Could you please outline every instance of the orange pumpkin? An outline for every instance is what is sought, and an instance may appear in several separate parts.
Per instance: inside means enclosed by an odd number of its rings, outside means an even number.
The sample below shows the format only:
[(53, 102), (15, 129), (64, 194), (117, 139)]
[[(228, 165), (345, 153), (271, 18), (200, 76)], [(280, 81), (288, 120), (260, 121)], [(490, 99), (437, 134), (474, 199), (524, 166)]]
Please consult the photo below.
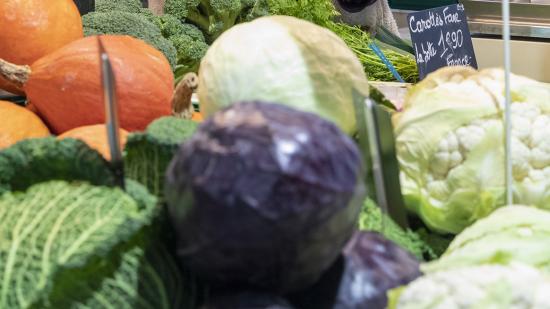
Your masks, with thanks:
[[(0, 58), (15, 64), (24, 65), (29, 65), (44, 55), (48, 54), (72, 41), (83, 37), (83, 29), (80, 15), (76, 6), (72, 0), (0, 0)], [(15, 93), (22, 94), (22, 89), (0, 77), (0, 88)]]
[[(30, 68), (14, 66), (0, 60), (0, 73), (12, 81), (21, 83), (29, 99), (38, 112), (54, 133), (59, 134), (77, 127), (105, 122), (105, 110), (100, 75), (98, 36), (91, 36), (73, 42), (52, 53), (45, 56), (34, 62)], [(174, 78), (170, 65), (162, 53), (144, 42), (129, 36), (100, 36), (110, 59), (115, 76), (120, 122), (121, 127), (129, 131), (144, 130), (151, 121), (162, 116), (171, 115), (171, 106)]]
[(21, 140), (29, 138), (37, 138), (49, 136), (50, 134), (49, 130), (39, 117), (25, 108), (6, 101), (0, 101), (0, 149), (6, 148)]
[[(85, 142), (87, 145), (96, 150), (100, 153), (109, 161), (111, 157), (107, 134), (107, 130), (105, 124), (99, 124), (93, 125), (80, 127), (70, 130), (57, 137), (59, 139), (72, 138), (79, 139)], [(128, 137), (128, 131), (121, 129), (119, 131), (120, 137), (120, 141), (121, 149), (123, 149)]]
[(195, 112), (194, 114), (193, 112), (192, 120), (196, 122), (202, 122), (204, 120), (202, 114), (199, 112)]

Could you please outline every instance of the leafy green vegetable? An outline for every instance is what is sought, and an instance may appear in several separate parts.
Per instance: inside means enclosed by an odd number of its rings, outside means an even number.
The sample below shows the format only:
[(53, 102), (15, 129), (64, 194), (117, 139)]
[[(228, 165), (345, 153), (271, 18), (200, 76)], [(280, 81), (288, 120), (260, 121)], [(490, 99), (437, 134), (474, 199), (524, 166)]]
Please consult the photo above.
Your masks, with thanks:
[(57, 140), (53, 137), (36, 139), (28, 139), (20, 142), (0, 152), (0, 194), (7, 191), (18, 191), (23, 190), (36, 183), (53, 179), (64, 180), (84, 180), (96, 185), (105, 185), (110, 186), (115, 183), (113, 174), (107, 161), (96, 151), (92, 149), (80, 140), (72, 139)]
[(415, 232), (418, 236), (426, 245), (428, 254), (430, 258), (427, 260), (434, 260), (441, 257), (441, 256), (449, 246), (453, 239), (454, 239), (453, 235), (441, 235), (430, 231), (424, 227), (415, 230)]
[(513, 262), (521, 262), (548, 272), (550, 271), (550, 248), (547, 244), (550, 237), (550, 212), (532, 207), (522, 206), (511, 206), (500, 208), (487, 217), (478, 221), (458, 235), (441, 258), (423, 266), (423, 270), (427, 272), (433, 272), (453, 268), (486, 264), (505, 264)]
[(407, 250), (419, 259), (423, 259), (424, 249), (425, 251), (425, 245), (419, 237), (412, 231), (403, 229), (388, 216), (382, 212), (379, 206), (375, 204), (371, 199), (366, 199), (359, 218), (359, 226), (360, 230), (375, 231), (380, 233), (401, 247)]
[(548, 292), (550, 288), (550, 279), (536, 269), (520, 264), (508, 265), (510, 266), (494, 265), (487, 265), (453, 269), (429, 274), (414, 281), (407, 286), (390, 292), (389, 296), (390, 300), (389, 309), (428, 309), (451, 308), (470, 308), (474, 309), (491, 308), (513, 308), (517, 309), (544, 308), (550, 308), (548, 301)]
[[(395, 77), (369, 45), (373, 40), (368, 33), (359, 28), (340, 23), (333, 23), (329, 29), (337, 33), (356, 54), (365, 68), (365, 72), (370, 80), (383, 81), (396, 81)], [(407, 82), (412, 83), (416, 83), (419, 79), (416, 61), (412, 55), (400, 52), (387, 48), (380, 47), (385, 56), (395, 68), (401, 77)]]
[(128, 35), (142, 40), (155, 47), (164, 54), (173, 68), (175, 67), (177, 60), (177, 52), (173, 45), (167, 39), (163, 37), (161, 32), (158, 27), (145, 16), (141, 14), (118, 11), (111, 11), (107, 12), (92, 12), (87, 14), (82, 17), (85, 36), (108, 34)]
[(329, 27), (334, 23), (333, 18), (339, 14), (331, 1), (323, 0), (269, 0), (269, 11), (271, 15), (284, 15), (291, 16), (309, 21), (324, 27)]
[(313, 23), (289, 16), (268, 16), (231, 28), (216, 40), (202, 60), (199, 72), (199, 84), (197, 92), (202, 114), (207, 117), (224, 107), (239, 101), (256, 100), (281, 103), (298, 109), (316, 114), (337, 124), (339, 128), (349, 135), (355, 134), (356, 128), (355, 110), (353, 104), (353, 88), (368, 96), (368, 83), (359, 60), (340, 38), (330, 31)]
[(417, 230), (403, 229), (388, 216), (382, 212), (379, 206), (373, 201), (367, 198), (363, 206), (359, 219), (359, 226), (360, 230), (373, 231), (381, 233), (387, 238), (414, 255), (420, 260), (425, 260), (429, 261), (439, 258), (447, 248), (452, 239), (447, 237), (432, 233), (423, 228)]
[[(338, 14), (331, 0), (269, 0), (269, 6), (270, 14), (275, 15), (285, 15), (292, 16), (309, 21), (326, 28), (334, 32), (343, 39), (348, 46), (353, 50), (362, 63), (369, 80), (394, 81), (396, 80), (381, 60), (374, 52), (369, 45), (373, 40), (369, 34), (357, 27), (348, 25), (343, 23), (334, 22), (334, 19)], [(415, 60), (412, 56), (406, 53), (402, 53), (386, 48), (382, 48), (384, 53), (405, 81), (415, 83), (418, 79), (418, 73)]]
[(133, 13), (139, 13), (142, 9), (142, 5), (140, 0), (95, 0), (95, 12), (104, 12), (121, 11)]
[(0, 227), (1, 240), (0, 255), (0, 308), (148, 308), (152, 309), (193, 308), (196, 304), (194, 284), (175, 262), (160, 234), (151, 226), (159, 213), (156, 198), (148, 193), (144, 187), (132, 181), (127, 182), (127, 194), (117, 188), (98, 187), (85, 183), (50, 181), (31, 186), (26, 192), (7, 193), (0, 197), (0, 219), (3, 223)]
[(180, 144), (190, 138), (197, 128), (197, 124), (193, 121), (180, 119), (175, 117), (164, 117), (156, 120), (150, 124), (144, 132), (133, 133), (129, 135), (125, 148), (125, 169), (127, 177), (134, 179), (145, 185), (154, 194), (160, 197), (163, 197), (164, 179), (164, 175), (167, 168), (178, 148)]
[(143, 209), (130, 197), (118, 189), (111, 189), (103, 187), (95, 187), (88, 184), (71, 184), (61, 181), (54, 181), (31, 186), (26, 193), (5, 193), (0, 200), (0, 219), (3, 223), (0, 228), (3, 239), (0, 249), (0, 276), (3, 280), (0, 286), (0, 308), (23, 308), (38, 304), (46, 299), (51, 292), (61, 285), (68, 295), (72, 295), (71, 284), (66, 282), (76, 278), (72, 276), (60, 276), (60, 280), (53, 280), (69, 269), (76, 270), (86, 270), (90, 261), (100, 262), (99, 258), (107, 256), (111, 249), (121, 242), (126, 242), (140, 229), (151, 221), (156, 202), (150, 203)]

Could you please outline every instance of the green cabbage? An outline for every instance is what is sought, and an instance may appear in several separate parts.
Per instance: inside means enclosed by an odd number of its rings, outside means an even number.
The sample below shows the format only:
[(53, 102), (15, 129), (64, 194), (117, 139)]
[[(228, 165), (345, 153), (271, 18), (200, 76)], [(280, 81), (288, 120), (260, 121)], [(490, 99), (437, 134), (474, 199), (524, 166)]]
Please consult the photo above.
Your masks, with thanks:
[(550, 309), (550, 300), (548, 296), (550, 289), (550, 278), (539, 271), (526, 265), (520, 264), (507, 265), (509, 266), (495, 265), (487, 265), (449, 270), (426, 275), (414, 281), (407, 286), (390, 292), (388, 309), (501, 309), (505, 308), (524, 309)]
[[(435, 72), (411, 89), (404, 105), (404, 110), (394, 116), (396, 139), (396, 148), (401, 170), (402, 191), (408, 208), (419, 215), (424, 222), (433, 230), (445, 233), (458, 233), (478, 219), (486, 216), (504, 203), (504, 178), (503, 112), (504, 75), (502, 70), (493, 69), (478, 72), (470, 68), (460, 67), (448, 67)], [(550, 87), (529, 79), (513, 75), (511, 83), (513, 124), (512, 145), (512, 159), (514, 178), (514, 198), (517, 203), (547, 208), (550, 204), (550, 139), (546, 138), (550, 127)]]
[(505, 264), (513, 262), (522, 262), (550, 273), (550, 212), (527, 206), (510, 206), (500, 208), (489, 216), (480, 220), (465, 230), (454, 239), (445, 253), (440, 259), (422, 266), (423, 272), (434, 272), (453, 268), (486, 264)]
[(148, 194), (144, 188), (132, 181), (127, 182), (128, 194), (117, 188), (100, 187), (81, 182), (50, 181), (33, 185), (25, 192), (7, 192), (0, 197), (0, 302), (0, 308), (175, 308), (189, 299), (182, 299), (186, 288), (183, 284), (180, 271), (161, 241), (157, 238), (151, 243), (154, 231), (150, 226), (158, 213), (156, 198)]
[(147, 128), (145, 132), (135, 132), (129, 135), (125, 148), (125, 168), (126, 176), (139, 182), (146, 186), (150, 192), (161, 198), (163, 197), (164, 179), (165, 172), (175, 153), (181, 144), (191, 137), (197, 127), (197, 123), (190, 120), (186, 120), (174, 117), (162, 117), (152, 122)]
[(200, 65), (198, 94), (202, 112), (207, 117), (222, 108), (236, 102), (251, 101), (275, 102), (285, 104), (300, 110), (315, 113), (335, 123), (347, 134), (355, 133), (356, 122), (352, 95), (353, 87), (366, 95), (368, 89), (367, 80), (360, 62), (355, 55), (338, 36), (326, 29), (309, 22), (288, 16), (273, 16), (259, 18), (251, 22), (238, 25), (223, 33), (210, 47)]
[(56, 179), (69, 181), (76, 180), (86, 181), (96, 185), (105, 185), (110, 186), (115, 183), (115, 179), (107, 161), (96, 151), (80, 140), (72, 139), (57, 140), (53, 137), (24, 140), (0, 152), (0, 194), (7, 191), (25, 190), (29, 186), (39, 182)]

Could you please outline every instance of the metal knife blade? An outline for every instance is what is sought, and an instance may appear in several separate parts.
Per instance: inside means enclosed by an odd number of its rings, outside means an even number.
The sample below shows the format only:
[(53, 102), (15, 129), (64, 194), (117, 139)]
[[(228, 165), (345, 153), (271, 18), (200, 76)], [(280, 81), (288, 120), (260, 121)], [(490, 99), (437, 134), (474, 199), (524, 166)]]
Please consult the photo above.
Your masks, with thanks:
[(107, 133), (111, 157), (111, 166), (115, 174), (117, 185), (124, 189), (125, 185), (124, 178), (124, 169), (122, 156), (122, 152), (120, 146), (120, 137), (117, 100), (115, 78), (110, 60), (104, 45), (103, 44), (100, 36), (98, 36), (98, 42), (100, 58), (101, 78), (105, 108)]

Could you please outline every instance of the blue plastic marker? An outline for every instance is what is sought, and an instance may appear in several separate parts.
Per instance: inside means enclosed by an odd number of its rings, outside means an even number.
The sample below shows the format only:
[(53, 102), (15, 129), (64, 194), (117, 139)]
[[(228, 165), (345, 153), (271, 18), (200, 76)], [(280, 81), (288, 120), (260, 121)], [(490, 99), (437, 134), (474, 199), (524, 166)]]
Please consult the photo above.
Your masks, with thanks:
[(399, 74), (393, 65), (385, 56), (382, 51), (374, 41), (369, 44), (369, 46), (382, 61), (390, 71), (395, 78), (400, 82), (405, 83), (405, 82)]

